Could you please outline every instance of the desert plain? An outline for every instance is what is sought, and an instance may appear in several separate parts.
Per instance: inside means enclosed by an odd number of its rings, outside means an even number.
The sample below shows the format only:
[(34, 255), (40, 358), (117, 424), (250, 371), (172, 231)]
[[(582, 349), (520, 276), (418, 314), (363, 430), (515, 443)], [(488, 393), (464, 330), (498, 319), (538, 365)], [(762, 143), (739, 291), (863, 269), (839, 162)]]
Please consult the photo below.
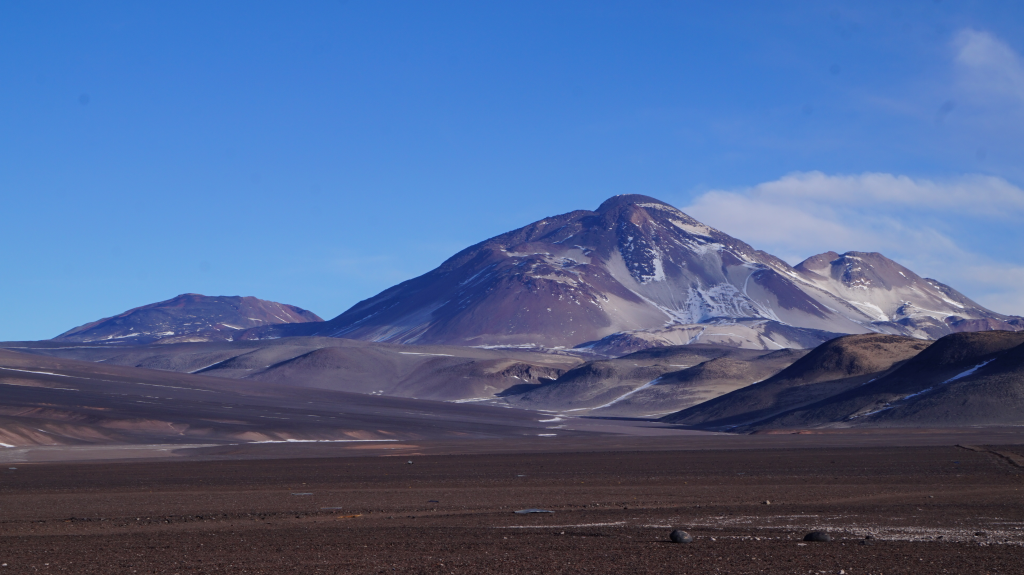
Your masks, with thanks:
[[(6, 452), (0, 483), (0, 573), (324, 573), (830, 573), (835, 574), (1024, 573), (1024, 436), (1015, 428), (886, 432), (882, 430), (732, 436), (721, 434), (608, 433), (596, 428), (556, 438), (532, 437), (367, 444), (274, 444), (202, 447), (134, 447), (133, 461), (113, 451), (97, 452), (93, 461), (61, 461), (61, 450)], [(832, 542), (807, 543), (802, 538), (814, 529), (829, 532)], [(668, 535), (675, 528), (692, 534), (693, 543), (671, 543)], [(542, 509), (552, 513), (516, 514), (525, 509)]]

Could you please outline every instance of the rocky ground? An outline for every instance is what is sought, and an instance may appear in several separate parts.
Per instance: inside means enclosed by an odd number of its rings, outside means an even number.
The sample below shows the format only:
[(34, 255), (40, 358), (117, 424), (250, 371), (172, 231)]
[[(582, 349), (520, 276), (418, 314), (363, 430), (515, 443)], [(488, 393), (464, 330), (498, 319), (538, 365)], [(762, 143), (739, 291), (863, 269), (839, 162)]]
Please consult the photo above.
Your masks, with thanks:
[[(1019, 446), (955, 446), (790, 448), (782, 440), (771, 449), (686, 450), (274, 459), (100, 463), (5, 464), (0, 479), (0, 573), (832, 573), (836, 574), (959, 573), (1024, 573), (1024, 450)], [(804, 543), (803, 536), (811, 530), (827, 530), (834, 540), (827, 543)], [(693, 544), (670, 543), (670, 530), (683, 528), (695, 537)], [(536, 507), (555, 512), (520, 515), (513, 511)]]

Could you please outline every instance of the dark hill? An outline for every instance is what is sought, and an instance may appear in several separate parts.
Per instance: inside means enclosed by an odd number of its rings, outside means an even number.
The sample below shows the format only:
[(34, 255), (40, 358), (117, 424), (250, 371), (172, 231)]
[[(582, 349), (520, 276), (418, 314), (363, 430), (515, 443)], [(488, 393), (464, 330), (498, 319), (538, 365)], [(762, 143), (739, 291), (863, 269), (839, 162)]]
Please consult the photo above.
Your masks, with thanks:
[(829, 426), (947, 426), (1003, 424), (1024, 421), (1024, 413), (1021, 409), (1024, 393), (1024, 372), (1020, 367), (1024, 332), (993, 331), (955, 334), (944, 337), (891, 373), (865, 385), (836, 394), (814, 404), (798, 408), (758, 422), (750, 429), (803, 428)]
[(705, 428), (729, 428), (759, 420), (826, 398), (879, 377), (897, 365), (910, 359), (929, 346), (930, 342), (905, 337), (875, 334), (866, 334), (838, 338), (821, 345), (776, 375), (764, 381), (735, 391), (663, 418), (665, 422)]

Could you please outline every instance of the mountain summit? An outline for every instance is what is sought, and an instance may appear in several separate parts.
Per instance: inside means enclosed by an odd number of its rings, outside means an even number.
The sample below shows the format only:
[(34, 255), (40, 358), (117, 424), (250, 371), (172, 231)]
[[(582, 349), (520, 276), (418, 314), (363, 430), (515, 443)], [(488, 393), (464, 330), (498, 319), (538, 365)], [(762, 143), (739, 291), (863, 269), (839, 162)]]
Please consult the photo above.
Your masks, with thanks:
[(222, 340), (231, 338), (236, 331), (259, 326), (287, 323), (322, 322), (321, 318), (313, 313), (295, 306), (263, 300), (253, 297), (227, 296), (209, 296), (189, 293), (164, 301), (135, 308), (114, 316), (83, 325), (57, 336), (54, 340), (81, 342), (120, 342), (147, 343), (159, 340), (166, 342)]
[(621, 195), (608, 199), (595, 211), (582, 210), (550, 217), (479, 243), (454, 255), (435, 270), (397, 285), (355, 306), (326, 323), (251, 329), (243, 337), (257, 338), (278, 335), (320, 335), (396, 343), (568, 347), (646, 347), (698, 341), (756, 348), (811, 347), (840, 334), (877, 332), (935, 338), (957, 330), (1024, 328), (1019, 320), (993, 313), (939, 282), (922, 278), (879, 254), (829, 253), (814, 256), (796, 267), (696, 220), (668, 204), (644, 195)]

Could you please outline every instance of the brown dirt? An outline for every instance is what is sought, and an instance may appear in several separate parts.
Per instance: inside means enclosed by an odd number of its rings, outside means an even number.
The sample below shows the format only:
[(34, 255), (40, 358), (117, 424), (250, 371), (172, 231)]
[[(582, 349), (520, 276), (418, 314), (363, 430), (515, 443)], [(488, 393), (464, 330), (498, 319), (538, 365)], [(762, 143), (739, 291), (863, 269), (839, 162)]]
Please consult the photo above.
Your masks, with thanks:
[[(55, 464), (5, 464), (0, 472), (0, 566), (0, 573), (842, 573), (1024, 573), (1024, 470), (1012, 462), (1024, 454), (1022, 446), (975, 444), (969, 446), (789, 448), (780, 443), (771, 449), (627, 451), (411, 456)], [(832, 543), (802, 543), (804, 533), (820, 529), (832, 533)], [(695, 535), (693, 544), (670, 544), (668, 534), (675, 527)], [(548, 508), (553, 514), (517, 515), (512, 511), (530, 507)]]

